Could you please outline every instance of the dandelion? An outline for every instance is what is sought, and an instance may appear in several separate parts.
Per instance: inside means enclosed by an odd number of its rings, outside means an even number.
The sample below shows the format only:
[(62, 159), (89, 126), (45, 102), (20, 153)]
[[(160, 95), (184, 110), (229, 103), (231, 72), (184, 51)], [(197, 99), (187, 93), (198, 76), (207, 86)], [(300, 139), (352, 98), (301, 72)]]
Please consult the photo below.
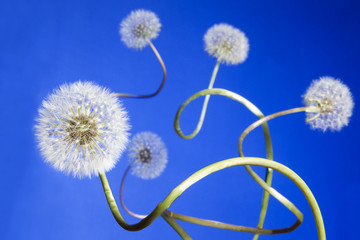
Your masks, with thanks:
[(156, 14), (150, 11), (140, 9), (131, 12), (120, 24), (120, 32), (121, 38), (125, 45), (130, 48), (134, 48), (140, 50), (148, 44), (148, 41), (157, 37), (159, 32), (160, 32), (161, 24)]
[(52, 165), (55, 169), (80, 178), (87, 177), (108, 171), (114, 167), (120, 156), (125, 148), (128, 141), (128, 133), (129, 127), (127, 112), (123, 109), (122, 105), (114, 94), (105, 89), (90, 82), (83, 82), (79, 81), (70, 85), (64, 84), (57, 89), (44, 100), (39, 110), (39, 115), (35, 129), (37, 138), (41, 152), (46, 162)]
[(235, 65), (244, 62), (248, 55), (249, 47), (248, 39), (243, 32), (236, 28), (230, 25), (221, 23), (223, 24), (216, 24), (207, 30), (206, 34), (204, 35), (205, 49), (210, 55), (221, 60), (221, 61), (226, 63), (230, 65)]
[(307, 106), (317, 106), (320, 110), (317, 112), (307, 112), (307, 121), (310, 125), (312, 129), (320, 129), (325, 132), (327, 129), (339, 131), (343, 126), (347, 126), (353, 110), (354, 105), (351, 92), (348, 87), (339, 80), (332, 77), (325, 76), (317, 80), (314, 80), (304, 95), (304, 101)]
[(137, 176), (143, 179), (152, 179), (158, 177), (162, 173), (166, 166), (167, 162), (167, 151), (165, 145), (161, 139), (156, 134), (149, 132), (142, 132), (135, 135), (131, 140), (129, 146), (129, 151), (128, 156), (132, 164), (132, 174)]

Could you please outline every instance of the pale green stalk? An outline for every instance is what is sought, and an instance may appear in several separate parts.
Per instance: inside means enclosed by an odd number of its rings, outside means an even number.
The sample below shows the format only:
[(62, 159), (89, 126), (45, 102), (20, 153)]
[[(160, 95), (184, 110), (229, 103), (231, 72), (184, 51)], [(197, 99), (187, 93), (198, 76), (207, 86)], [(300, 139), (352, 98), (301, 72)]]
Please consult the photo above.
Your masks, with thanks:
[[(246, 157), (235, 158), (229, 159), (212, 164), (201, 169), (192, 175), (172, 190), (168, 196), (160, 203), (157, 206), (146, 218), (135, 224), (128, 224), (123, 218), (119, 211), (106, 177), (105, 173), (99, 175), (101, 180), (105, 195), (111, 211), (118, 224), (125, 229), (131, 231), (138, 231), (148, 226), (158, 217), (187, 189), (192, 185), (200, 180), (213, 173), (229, 167), (245, 165), (249, 165), (260, 166), (273, 169), (283, 174), (295, 183), (303, 193), (309, 204), (313, 213), (318, 233), (318, 238), (321, 240), (325, 240), (326, 238), (322, 216), (316, 200), (311, 191), (302, 179), (294, 172), (292, 170), (281, 164), (273, 161), (268, 161), (267, 159)], [(282, 199), (277, 191), (269, 186), (261, 179), (258, 180), (265, 189), (276, 198), (285, 203), (284, 205), (299, 218), (299, 214), (294, 206), (287, 203), (285, 199)]]
[[(307, 107), (303, 107), (295, 108), (287, 110), (272, 114), (268, 116), (262, 118), (252, 124), (246, 129), (244, 130), (239, 139), (239, 145), (238, 143), (239, 150), (239, 154), (242, 158), (244, 155), (242, 150), (242, 146), (244, 139), (250, 131), (254, 130), (257, 127), (266, 123), (270, 120), (275, 118), (278, 117), (294, 113), (302, 112), (304, 111), (311, 112), (315, 112), (319, 111), (318, 107), (308, 106)], [(261, 215), (260, 220), (258, 226), (258, 228), (262, 228), (265, 217), (266, 211), (267, 210), (262, 207)], [(251, 168), (250, 166), (245, 166), (245, 167), (252, 177), (258, 182), (259, 177), (258, 176)], [(254, 240), (258, 239), (258, 234), (256, 234), (253, 239)], [(267, 199), (268, 199), (268, 194), (266, 195)], [(265, 213), (263, 211), (264, 209)]]
[(182, 239), (187, 240), (192, 240), (192, 239), (182, 227), (171, 217), (169, 215), (166, 209), (161, 215), (166, 222), (177, 232)]
[[(198, 218), (193, 217), (180, 214), (167, 210), (161, 215), (174, 229), (177, 232), (182, 236), (185, 232), (181, 227), (173, 218), (180, 220), (189, 222), (205, 226), (230, 230), (244, 232), (263, 234), (277, 234), (290, 232), (296, 229), (301, 223), (303, 218), (301, 213), (295, 206), (279, 193), (275, 194), (276, 195), (276, 199), (280, 199), (280, 202), (292, 208), (296, 215), (298, 219), (292, 226), (286, 228), (276, 229), (262, 229), (260, 230), (256, 228), (243, 226), (224, 223), (217, 221), (210, 220)], [(126, 177), (131, 167), (131, 163), (125, 171), (121, 182), (120, 189), (120, 202), (124, 210), (130, 215), (136, 218), (140, 219), (144, 219), (147, 215), (143, 215), (135, 213), (131, 211), (127, 208), (123, 199), (123, 190)], [(268, 191), (275, 191), (266, 186), (263, 187)], [(166, 214), (166, 216), (163, 215)]]
[[(178, 110), (175, 118), (174, 125), (175, 130), (179, 136), (186, 139), (190, 138), (194, 136), (200, 131), (201, 125), (199, 129), (192, 134), (188, 136), (184, 136), (180, 128), (179, 120), (182, 112), (185, 107), (192, 101), (200, 96), (219, 95), (227, 97), (241, 103), (246, 107), (254, 114), (260, 118), (264, 118), (264, 114), (253, 104), (245, 98), (233, 92), (223, 89), (213, 89), (203, 90), (194, 94), (183, 103)], [(264, 137), (265, 138), (266, 154), (268, 159), (271, 160), (273, 159), (273, 155), (272, 144), (268, 125), (265, 121), (262, 125)], [(257, 228), (262, 228), (264, 223), (268, 206), (269, 198), (269, 193), (266, 191), (263, 192), (262, 202), (259, 220)], [(268, 185), (271, 186), (273, 170), (269, 168), (266, 171), (266, 175), (265, 180)], [(244, 166), (250, 175), (256, 174), (250, 166)], [(254, 238), (258, 238), (255, 235)]]
[[(143, 219), (146, 218), (147, 215), (143, 215), (135, 213), (131, 211), (127, 208), (123, 199), (123, 190), (126, 177), (133, 163), (131, 163), (127, 168), (124, 173), (121, 183), (120, 188), (120, 202), (124, 210), (130, 215), (134, 217), (139, 219)], [(184, 239), (191, 239), (191, 238), (181, 226), (172, 218), (171, 218), (167, 212), (168, 211), (164, 211), (161, 215), (166, 222)]]
[[(199, 120), (195, 129), (192, 133), (188, 135), (184, 135), (180, 129), (177, 132), (181, 138), (182, 137), (184, 139), (190, 139), (196, 136), (201, 129), (205, 116), (207, 109), (208, 104), (210, 96), (211, 95), (206, 95), (203, 104)], [(218, 59), (213, 71), (210, 82), (208, 88), (208, 89), (212, 89), (216, 78), (219, 67), (221, 61), (222, 60)]]

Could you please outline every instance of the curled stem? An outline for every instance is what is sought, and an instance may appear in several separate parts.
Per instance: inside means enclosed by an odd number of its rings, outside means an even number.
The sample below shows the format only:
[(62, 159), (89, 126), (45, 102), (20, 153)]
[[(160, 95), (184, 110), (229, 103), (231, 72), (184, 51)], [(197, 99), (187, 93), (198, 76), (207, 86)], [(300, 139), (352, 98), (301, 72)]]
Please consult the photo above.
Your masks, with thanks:
[(163, 79), (159, 87), (155, 92), (151, 94), (139, 95), (135, 95), (123, 93), (116, 93), (115, 95), (119, 97), (134, 98), (148, 98), (156, 96), (162, 89), (165, 83), (167, 75), (167, 73), (165, 65), (159, 53), (155, 47), (149, 39), (148, 42), (148, 43), (152, 50), (156, 56), (163, 70)]
[[(171, 191), (169, 195), (161, 202), (157, 206), (151, 213), (137, 223), (135, 224), (128, 224), (123, 218), (118, 209), (110, 187), (106, 177), (105, 173), (99, 174), (107, 201), (113, 216), (120, 226), (129, 231), (138, 231), (148, 226), (158, 217), (188, 188), (200, 180), (213, 173), (229, 167), (245, 165), (249, 165), (260, 166), (273, 169), (283, 174), (295, 183), (303, 193), (309, 204), (314, 216), (318, 234), (318, 238), (322, 240), (326, 239), (325, 231), (322, 216), (319, 207), (311, 191), (303, 180), (293, 171), (282, 164), (262, 158), (241, 157), (239, 158), (234, 158), (225, 160), (206, 166), (193, 174)], [(302, 218), (294, 205), (288, 203), (284, 197), (274, 189), (269, 186), (263, 181), (260, 179), (262, 182), (262, 187), (281, 202), (298, 217), (298, 221), (302, 221)], [(264, 231), (266, 229), (257, 229), (260, 231)]]
[[(180, 128), (179, 121), (182, 112), (185, 107), (192, 101), (201, 96), (215, 95), (219, 95), (227, 97), (241, 103), (252, 112), (252, 113), (260, 118), (264, 118), (264, 114), (253, 104), (245, 98), (233, 92), (223, 89), (211, 89), (203, 90), (194, 94), (183, 103), (178, 110), (174, 122), (174, 126), (175, 130), (179, 136), (186, 139), (190, 138), (194, 135), (184, 136)], [(267, 160), (273, 160), (273, 154), (271, 138), (269, 128), (265, 121), (262, 125), (265, 141)], [(265, 190), (263, 194), (259, 220), (257, 228), (262, 228), (264, 223), (268, 207), (269, 197), (269, 193)], [(266, 168), (266, 176), (265, 178), (266, 184), (270, 186), (272, 181), (273, 171), (271, 168)], [(255, 176), (256, 174), (250, 166), (245, 166), (246, 169), (251, 176)], [(254, 239), (258, 238), (255, 234)], [(243, 156), (242, 151), (240, 156)], [(199, 131), (201, 127), (201, 124), (200, 126)]]
[[(279, 112), (265, 117), (260, 118), (260, 119), (252, 124), (246, 129), (244, 130), (239, 139), (239, 143), (238, 145), (240, 158), (244, 156), (242, 149), (242, 146), (244, 139), (249, 132), (253, 130), (257, 127), (261, 125), (263, 126), (263, 131), (264, 129), (264, 124), (268, 121), (274, 118), (285, 115), (300, 112), (307, 111), (311, 111), (313, 112), (318, 110), (318, 108), (314, 107), (298, 107), (300, 108), (296, 108)], [(269, 198), (269, 194), (266, 190), (263, 195), (263, 202), (258, 225), (258, 228), (262, 228), (265, 219), (267, 208)], [(245, 167), (248, 172), (253, 178), (254, 180), (260, 184), (261, 184), (261, 178), (253, 171), (251, 167), (246, 165)], [(272, 180), (272, 171), (268, 171), (266, 177), (266, 182), (269, 186), (270, 185)], [(257, 240), (258, 238), (258, 234), (254, 234), (253, 240)], [(266, 135), (266, 133), (264, 130), (265, 137), (265, 141), (268, 142)]]
[[(206, 95), (204, 100), (201, 112), (197, 125), (195, 129), (192, 133), (188, 135), (184, 135), (181, 130), (177, 131), (178, 135), (184, 139), (190, 139), (196, 136), (201, 129), (202, 127), (205, 116), (207, 109), (208, 103), (210, 98), (210, 94)], [(208, 88), (208, 89), (212, 89), (216, 78), (220, 63), (221, 63), (221, 59), (218, 59), (213, 71), (210, 82)]]
[(130, 169), (132, 165), (133, 164), (130, 164), (125, 171), (121, 182), (120, 189), (120, 201), (121, 205), (126, 212), (130, 215), (136, 218), (141, 219), (145, 218), (148, 215), (143, 215), (135, 213), (129, 210), (126, 206), (123, 199), (123, 190), (124, 184), (127, 174)]
[(315, 112), (319, 109), (318, 108), (313, 106), (303, 106), (305, 107), (300, 107), (282, 111), (269, 115), (260, 119), (253, 123), (248, 127), (244, 130), (239, 139), (238, 147), (239, 149), (239, 154), (242, 158), (244, 155), (242, 149), (243, 142), (246, 136), (253, 130), (259, 126), (262, 125), (272, 119), (282, 116), (295, 113), (307, 111), (305, 112)]
[[(180, 225), (171, 217), (169, 215), (166, 210), (161, 215), (166, 222), (184, 239), (188, 240), (192, 239)], [(139, 219), (143, 219), (147, 217), (147, 215), (143, 215), (135, 213), (129, 210), (126, 206), (123, 199), (123, 189), (125, 180), (127, 175), (129, 171), (132, 166), (132, 162), (126, 169), (122, 178), (120, 189), (120, 201), (123, 208), (128, 214), (134, 217)]]

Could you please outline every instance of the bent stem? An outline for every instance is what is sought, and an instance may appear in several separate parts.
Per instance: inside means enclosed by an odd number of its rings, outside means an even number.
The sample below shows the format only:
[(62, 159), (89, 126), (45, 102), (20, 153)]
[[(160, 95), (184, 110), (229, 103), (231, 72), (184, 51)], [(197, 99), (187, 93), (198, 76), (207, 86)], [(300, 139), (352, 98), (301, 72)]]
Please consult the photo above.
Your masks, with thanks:
[(181, 214), (180, 214), (167, 210), (168, 213), (170, 217), (180, 220), (192, 223), (209, 227), (234, 231), (251, 233), (268, 235), (273, 234), (281, 234), (290, 232), (294, 231), (297, 227), (301, 225), (303, 217), (302, 218), (302, 214), (299, 210), (299, 213), (298, 211), (299, 217), (297, 220), (292, 226), (284, 228), (278, 229), (262, 229), (251, 227), (237, 225), (225, 223), (217, 221), (204, 219), (188, 216)]
[[(202, 127), (205, 116), (207, 109), (208, 103), (210, 98), (210, 94), (208, 95), (206, 95), (204, 100), (200, 116), (197, 124), (195, 129), (192, 133), (188, 135), (184, 135), (181, 130), (178, 133), (178, 135), (184, 139), (190, 139), (196, 136), (201, 129)], [(208, 89), (212, 89), (216, 78), (220, 63), (221, 63), (221, 59), (218, 59), (213, 71), (210, 82), (208, 88)]]
[(269, 115), (258, 120), (245, 129), (241, 135), (239, 139), (238, 147), (240, 156), (243, 157), (244, 155), (242, 149), (243, 142), (245, 137), (253, 130), (257, 127), (275, 118), (282, 116), (300, 112), (316, 112), (320, 111), (318, 107), (310, 106), (303, 106), (305, 107), (300, 107), (282, 111)]
[[(120, 187), (120, 199), (121, 205), (126, 212), (130, 215), (136, 218), (141, 219), (142, 219), (148, 216), (135, 213), (129, 210), (126, 206), (123, 199), (123, 189), (125, 180), (127, 175), (129, 171), (132, 166), (132, 162), (127, 168), (125, 171), (123, 176), (122, 179)], [(161, 215), (166, 222), (184, 239), (191, 239), (191, 238), (181, 226), (172, 218), (166, 213), (166, 211), (161, 214)]]
[(167, 73), (165, 65), (159, 53), (155, 47), (149, 39), (148, 42), (148, 43), (158, 60), (163, 70), (163, 79), (159, 87), (155, 92), (151, 94), (141, 95), (134, 95), (130, 94), (120, 93), (114, 94), (119, 97), (134, 98), (148, 98), (156, 96), (162, 89), (165, 83), (167, 75)]
[[(246, 165), (263, 166), (261, 167), (271, 168), (283, 174), (295, 183), (303, 193), (309, 204), (314, 216), (319, 238), (321, 240), (325, 240), (326, 236), (322, 216), (316, 200), (311, 191), (303, 180), (294, 172), (282, 164), (262, 158), (240, 157), (225, 160), (206, 166), (193, 174), (171, 191), (165, 199), (157, 205), (157, 207), (146, 217), (137, 223), (135, 224), (128, 224), (123, 218), (118, 209), (117, 205), (106, 177), (105, 173), (99, 174), (107, 201), (110, 209), (115, 219), (122, 228), (131, 231), (138, 231), (148, 226), (158, 217), (184, 192), (192, 185), (209, 175), (213, 173), (229, 167)], [(263, 181), (260, 179), (262, 182), (262, 187), (281, 202), (298, 217), (298, 220), (302, 221), (302, 218), (294, 205), (290, 204), (274, 189), (269, 186)], [(264, 231), (266, 229), (257, 229), (260, 231)]]
[[(181, 114), (184, 108), (192, 101), (201, 96), (215, 95), (219, 95), (224, 96), (243, 104), (247, 108), (255, 115), (262, 119), (265, 115), (253, 104), (245, 98), (233, 92), (223, 89), (218, 89), (213, 89), (203, 90), (194, 94), (183, 103), (178, 110), (174, 122), (174, 128), (178, 135), (184, 138), (189, 138), (193, 135), (184, 136), (180, 128), (180, 124), (179, 123)], [(271, 138), (269, 128), (265, 121), (262, 125), (265, 142), (267, 159), (272, 160), (273, 158), (273, 154)], [(269, 197), (269, 193), (264, 190), (263, 194), (260, 215), (258, 223), (257, 228), (262, 228), (264, 223), (268, 207)], [(273, 171), (271, 168), (267, 168), (265, 180), (267, 185), (271, 186), (272, 181)], [(257, 174), (248, 166), (244, 166), (250, 175)], [(254, 235), (254, 239), (258, 238)], [(198, 130), (199, 131), (201, 127), (201, 124)], [(240, 156), (243, 156), (242, 151)]]
[(177, 232), (182, 239), (187, 240), (192, 240), (192, 239), (182, 227), (171, 217), (169, 215), (167, 210), (165, 210), (161, 215), (166, 222)]
[(126, 206), (123, 199), (123, 190), (124, 184), (127, 174), (130, 169), (132, 165), (133, 164), (130, 164), (125, 171), (125, 172), (122, 179), (120, 187), (120, 201), (121, 205), (126, 212), (130, 215), (136, 218), (141, 219), (145, 218), (148, 215), (143, 215), (135, 213), (129, 210)]
[[(263, 184), (264, 189), (268, 191), (273, 191), (277, 198), (283, 200), (279, 202), (281, 202), (289, 208), (294, 209), (293, 211), (298, 218), (298, 220), (291, 226), (286, 228), (278, 229), (263, 229), (259, 230), (258, 228), (249, 227), (225, 223), (217, 221), (210, 220), (198, 218), (193, 217), (180, 214), (167, 210), (160, 215), (170, 224), (179, 235), (185, 237), (184, 233), (186, 233), (178, 223), (173, 218), (180, 220), (200, 225), (228, 230), (261, 234), (275, 234), (286, 233), (290, 232), (294, 230), (301, 224), (303, 217), (301, 212), (289, 201), (279, 193), (275, 193), (275, 190), (269, 188), (269, 185)], [(129, 210), (126, 206), (123, 200), (123, 188), (124, 184), (127, 174), (131, 167), (131, 163), (125, 171), (121, 182), (120, 191), (120, 201), (122, 206), (127, 213), (135, 218), (142, 219), (148, 215), (143, 215), (135, 213)]]
[[(309, 111), (314, 112), (319, 111), (317, 107), (310, 106), (312, 107), (301, 107), (283, 111), (264, 117), (260, 118), (259, 120), (252, 124), (246, 129), (244, 130), (239, 139), (239, 143), (238, 145), (240, 158), (244, 156), (242, 148), (242, 146), (244, 139), (249, 132), (253, 130), (257, 127), (261, 125), (263, 126), (265, 125), (263, 124), (272, 119), (285, 115), (300, 112), (306, 111), (311, 112)], [(263, 195), (263, 202), (261, 210), (259, 222), (257, 227), (262, 229), (264, 222), (268, 205), (269, 198), (269, 194), (265, 191)], [(259, 179), (261, 179), (252, 169), (250, 166), (245, 166), (246, 169), (248, 173), (252, 176), (254, 180), (260, 184)], [(270, 185), (272, 180), (272, 172), (268, 171), (266, 177), (266, 182), (269, 186)], [(253, 238), (253, 240), (257, 240), (258, 238), (258, 234), (256, 234)], [(265, 136), (265, 141), (267, 142), (266, 138)]]

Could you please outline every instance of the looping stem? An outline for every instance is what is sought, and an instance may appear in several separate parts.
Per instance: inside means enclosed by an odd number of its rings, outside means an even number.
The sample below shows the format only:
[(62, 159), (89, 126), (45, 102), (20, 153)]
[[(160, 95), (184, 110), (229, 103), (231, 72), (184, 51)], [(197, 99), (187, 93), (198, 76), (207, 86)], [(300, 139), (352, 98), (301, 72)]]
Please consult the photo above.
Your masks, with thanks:
[(150, 98), (156, 96), (162, 89), (165, 83), (167, 75), (167, 73), (165, 65), (159, 53), (155, 47), (149, 39), (148, 42), (148, 43), (151, 48), (156, 56), (163, 70), (163, 79), (159, 87), (155, 92), (151, 94), (139, 95), (135, 95), (123, 93), (116, 93), (115, 95), (119, 97), (134, 98)]
[[(206, 113), (208, 104), (210, 98), (210, 94), (209, 94), (207, 95), (206, 95), (204, 100), (200, 116), (197, 124), (195, 129), (192, 133), (188, 135), (184, 135), (181, 131), (177, 131), (178, 135), (184, 139), (190, 139), (196, 136), (199, 132), (201, 130)], [(221, 63), (221, 59), (218, 59), (213, 71), (210, 82), (208, 88), (208, 89), (212, 89), (216, 78), (220, 63)]]
[[(260, 166), (273, 169), (283, 174), (295, 183), (300, 189), (302, 191), (310, 206), (314, 216), (319, 238), (321, 240), (325, 240), (326, 238), (322, 216), (315, 198), (306, 184), (294, 171), (279, 163), (265, 159), (259, 158), (241, 157), (243, 158), (234, 158), (221, 161), (210, 165), (201, 169), (192, 175), (172, 190), (168, 196), (160, 203), (157, 206), (146, 218), (135, 224), (128, 224), (123, 218), (119, 211), (106, 177), (105, 172), (99, 175), (101, 180), (105, 195), (112, 213), (119, 225), (125, 229), (131, 231), (138, 231), (148, 226), (158, 217), (188, 188), (200, 180), (213, 173), (229, 167), (244, 165), (249, 165)], [(302, 219), (294, 206), (286, 202), (287, 199), (283, 198), (276, 190), (270, 187), (260, 179), (263, 182), (262, 187), (286, 206), (291, 211), (297, 216), (299, 221), (302, 221)]]
[[(264, 114), (253, 104), (245, 98), (233, 92), (223, 89), (207, 89), (196, 93), (189, 98), (182, 104), (178, 110), (175, 118), (174, 125), (175, 130), (179, 136), (183, 138), (188, 139), (192, 137), (192, 135), (184, 136), (180, 128), (179, 121), (182, 112), (185, 107), (192, 101), (197, 98), (201, 96), (208, 95), (219, 95), (224, 96), (239, 102), (249, 109), (252, 113), (260, 118), (264, 118)], [(265, 121), (262, 126), (265, 140), (266, 152), (268, 161), (273, 159), (273, 154), (272, 145), (269, 128)], [(265, 190), (263, 194), (259, 221), (257, 227), (262, 228), (265, 219), (268, 206), (269, 198), (269, 193)], [(272, 181), (273, 171), (271, 168), (266, 168), (266, 183), (270, 186)], [(257, 174), (248, 166), (244, 166), (251, 176)], [(254, 238), (257, 238), (256, 234)]]

